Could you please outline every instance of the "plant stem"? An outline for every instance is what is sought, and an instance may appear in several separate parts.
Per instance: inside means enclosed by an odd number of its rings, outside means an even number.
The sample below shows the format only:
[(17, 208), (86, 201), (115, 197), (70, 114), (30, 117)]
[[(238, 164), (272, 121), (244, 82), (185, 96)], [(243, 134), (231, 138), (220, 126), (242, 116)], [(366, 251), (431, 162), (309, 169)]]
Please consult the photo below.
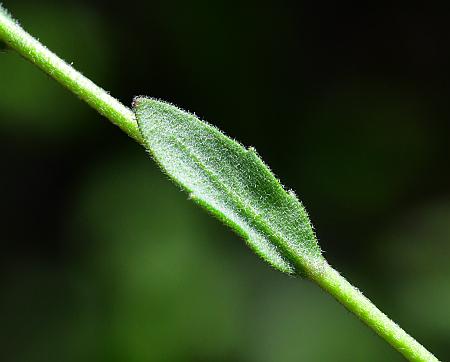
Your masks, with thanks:
[(15, 50), (26, 59), (33, 63), (58, 82), (74, 93), (102, 115), (118, 126), (126, 133), (140, 143), (142, 143), (142, 138), (137, 126), (133, 112), (94, 83), (52, 52), (29, 34), (13, 19), (8, 15), (4, 9), (0, 6), (0, 38), (10, 47)]
[[(44, 46), (20, 27), (17, 22), (10, 17), (0, 5), (0, 39), (24, 57), (75, 94), (137, 141), (143, 143), (142, 137), (132, 111), (80, 73)], [(353, 286), (324, 260), (317, 263), (312, 263), (309, 269), (308, 277), (337, 299), (341, 303), (407, 358), (411, 361), (438, 361), (435, 357), (413, 338), (391, 320), (357, 289)]]
[(390, 319), (356, 288), (352, 285), (334, 269), (325, 260), (311, 267), (310, 270), (309, 278), (315, 282), (323, 289), (330, 294), (361, 320), (402, 354), (406, 358), (411, 361), (438, 361), (436, 357), (394, 322)]

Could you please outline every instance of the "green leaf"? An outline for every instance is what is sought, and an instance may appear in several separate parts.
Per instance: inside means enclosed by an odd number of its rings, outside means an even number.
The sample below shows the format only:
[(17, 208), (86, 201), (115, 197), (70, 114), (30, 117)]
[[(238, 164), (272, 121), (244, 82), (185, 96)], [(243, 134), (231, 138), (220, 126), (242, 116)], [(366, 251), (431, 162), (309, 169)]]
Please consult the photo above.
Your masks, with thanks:
[(223, 134), (220, 130), (171, 104), (150, 98), (136, 97), (133, 106), (139, 127), (147, 148), (152, 156), (165, 172), (178, 184), (189, 193), (191, 199), (202, 206), (229, 226), (245, 239), (251, 248), (274, 267), (286, 273), (303, 273), (308, 269), (308, 265), (322, 259), (321, 252), (308, 216), (303, 206), (292, 191), (286, 191), (261, 159), (253, 148), (246, 149), (242, 145)]

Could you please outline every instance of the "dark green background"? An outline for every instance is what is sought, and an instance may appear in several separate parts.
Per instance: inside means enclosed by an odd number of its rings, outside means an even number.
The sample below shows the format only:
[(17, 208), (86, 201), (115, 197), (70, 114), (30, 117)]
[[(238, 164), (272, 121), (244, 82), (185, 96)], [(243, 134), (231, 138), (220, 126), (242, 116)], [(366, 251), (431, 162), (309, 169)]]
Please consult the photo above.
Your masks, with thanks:
[[(203, 117), (246, 145), (253, 145), (286, 186), (294, 189), (307, 207), (327, 259), (390, 316), (444, 360), (450, 359), (450, 209), (449, 134), (450, 64), (448, 12), (435, 8), (351, 4), (318, 2), (128, 1), (123, 5), (83, 1), (10, 1), (3, 2), (29, 32), (128, 106), (134, 95), (143, 94), (170, 101)], [(62, 361), (229, 361), (234, 362), (335, 361), (402, 361), (401, 356), (313, 284), (280, 274), (258, 259), (237, 236), (192, 204), (158, 169), (142, 148), (36, 68), (10, 51), (0, 53), (0, 225), (1, 231), (0, 360), (7, 362)]]

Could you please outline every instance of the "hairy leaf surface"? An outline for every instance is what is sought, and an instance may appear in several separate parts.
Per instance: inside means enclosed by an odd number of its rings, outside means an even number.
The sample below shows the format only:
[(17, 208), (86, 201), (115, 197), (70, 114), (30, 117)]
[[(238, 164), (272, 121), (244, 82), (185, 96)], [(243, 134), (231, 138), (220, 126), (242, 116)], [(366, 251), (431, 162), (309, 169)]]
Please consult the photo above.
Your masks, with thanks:
[(286, 191), (253, 148), (246, 149), (242, 145), (223, 134), (220, 130), (171, 104), (150, 98), (136, 97), (133, 105), (139, 127), (149, 152), (166, 173), (189, 194), (190, 198), (205, 208), (241, 235), (255, 252), (277, 269), (289, 273), (302, 273), (305, 265), (322, 257), (310, 220), (303, 206), (292, 191)]

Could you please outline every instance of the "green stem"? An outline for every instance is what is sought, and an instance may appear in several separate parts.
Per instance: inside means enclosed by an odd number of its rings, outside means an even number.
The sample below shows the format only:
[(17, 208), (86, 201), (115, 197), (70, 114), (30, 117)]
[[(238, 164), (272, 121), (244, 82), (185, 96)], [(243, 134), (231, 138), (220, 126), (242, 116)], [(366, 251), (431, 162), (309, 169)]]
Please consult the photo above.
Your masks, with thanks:
[(309, 278), (315, 282), (323, 289), (330, 294), (361, 320), (402, 354), (408, 361), (438, 361), (436, 357), (394, 322), (390, 319), (356, 288), (353, 286), (324, 260), (323, 261), (311, 267), (310, 270)]
[[(142, 138), (132, 111), (95, 84), (53, 53), (21, 28), (0, 6), (0, 38), (10, 47), (14, 49), (26, 59), (36, 65), (53, 78), (75, 94), (141, 144)], [(323, 260), (318, 263), (313, 263), (309, 269), (308, 277), (337, 299), (341, 303), (407, 358), (411, 361), (438, 361), (434, 356), (377, 308), (373, 303)]]
[(58, 82), (74, 93), (102, 115), (118, 126), (126, 133), (140, 143), (142, 143), (142, 138), (137, 126), (136, 120), (132, 111), (110, 95), (103, 89), (99, 87), (52, 52), (29, 34), (13, 19), (8, 15), (4, 9), (0, 7), (0, 38), (10, 47), (15, 50), (26, 59), (33, 63)]

